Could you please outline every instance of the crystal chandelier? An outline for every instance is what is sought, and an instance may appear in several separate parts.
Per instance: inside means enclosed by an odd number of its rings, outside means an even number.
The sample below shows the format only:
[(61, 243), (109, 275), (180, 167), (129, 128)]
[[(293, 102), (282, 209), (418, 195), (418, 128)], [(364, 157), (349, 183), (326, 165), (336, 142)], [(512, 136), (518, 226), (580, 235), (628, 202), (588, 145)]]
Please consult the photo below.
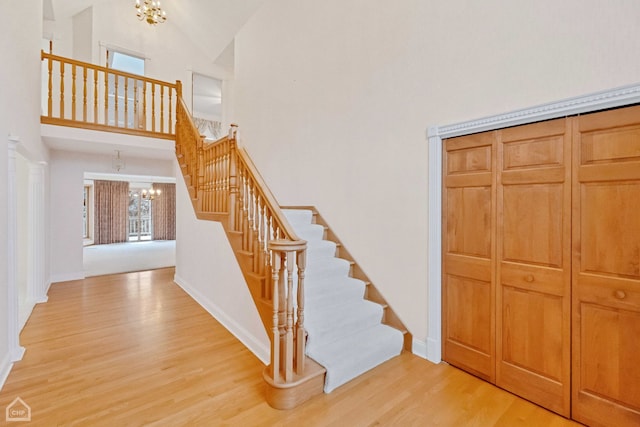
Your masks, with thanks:
[(158, 23), (162, 23), (166, 21), (166, 12), (161, 9), (160, 2), (159, 0), (143, 0), (141, 3), (141, 0), (136, 0), (135, 9), (136, 7), (136, 14), (140, 21), (145, 20), (148, 24), (154, 25)]
[(130, 191), (130, 195), (134, 197), (139, 197), (146, 200), (154, 200), (161, 195), (161, 190), (152, 188), (148, 189), (144, 189), (132, 191)]

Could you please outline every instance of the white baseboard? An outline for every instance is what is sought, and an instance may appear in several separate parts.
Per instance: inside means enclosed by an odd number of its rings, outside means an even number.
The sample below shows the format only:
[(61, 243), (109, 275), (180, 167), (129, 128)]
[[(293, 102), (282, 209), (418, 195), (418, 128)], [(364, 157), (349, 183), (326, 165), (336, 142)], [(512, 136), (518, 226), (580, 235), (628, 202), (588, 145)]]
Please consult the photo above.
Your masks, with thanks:
[(270, 349), (266, 347), (253, 335), (240, 325), (221, 308), (205, 297), (191, 285), (177, 275), (174, 275), (174, 281), (200, 305), (220, 323), (240, 341), (266, 365), (270, 364)]
[(85, 279), (85, 275), (84, 271), (80, 272), (62, 273), (56, 274), (52, 274), (49, 286), (53, 283), (71, 281), (77, 280), (81, 280)]
[(10, 372), (12, 368), (13, 364), (10, 360), (10, 356), (7, 352), (4, 356), (0, 362), (0, 389), (1, 391), (3, 387)]
[(29, 299), (26, 303), (24, 309), (27, 309), (19, 313), (19, 331), (21, 332), (26, 324), (32, 313), (34, 309), (37, 302), (38, 301), (32, 300), (34, 299)]
[(433, 363), (437, 364), (442, 361), (441, 356), (441, 347), (440, 342), (435, 340), (431, 338), (427, 338), (427, 342), (413, 338), (412, 344), (412, 353)]
[(413, 338), (412, 343), (412, 352), (413, 354), (422, 358), (427, 359), (427, 345), (424, 341)]

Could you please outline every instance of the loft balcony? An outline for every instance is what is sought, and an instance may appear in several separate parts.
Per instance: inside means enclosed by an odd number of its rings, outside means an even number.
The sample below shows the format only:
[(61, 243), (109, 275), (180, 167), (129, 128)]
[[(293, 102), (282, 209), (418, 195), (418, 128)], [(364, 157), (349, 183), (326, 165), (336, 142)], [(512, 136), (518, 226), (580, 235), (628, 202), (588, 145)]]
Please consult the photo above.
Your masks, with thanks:
[(180, 82), (171, 83), (47, 53), (42, 50), (41, 55), (43, 69), (42, 73), (43, 91), (41, 125), (41, 134), (46, 144), (54, 149), (101, 153), (111, 153), (118, 149), (149, 158), (171, 159), (174, 155), (174, 148), (176, 121), (176, 105), (182, 91)]

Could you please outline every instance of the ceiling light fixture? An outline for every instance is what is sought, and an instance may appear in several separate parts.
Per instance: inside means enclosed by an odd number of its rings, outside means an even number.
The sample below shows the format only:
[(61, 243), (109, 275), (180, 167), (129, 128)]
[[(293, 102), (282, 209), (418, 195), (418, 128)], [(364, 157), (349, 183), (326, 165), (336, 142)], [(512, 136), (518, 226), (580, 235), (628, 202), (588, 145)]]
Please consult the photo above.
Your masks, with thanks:
[(112, 159), (112, 168), (116, 170), (118, 172), (123, 169), (125, 168), (125, 160), (121, 158), (120, 154), (120, 150), (114, 150), (116, 153), (116, 157), (115, 155)]
[(161, 190), (157, 190), (152, 187), (148, 190), (144, 189), (141, 191), (141, 195), (143, 199), (146, 199), (153, 200), (161, 195)]
[(159, 0), (136, 0), (135, 9), (136, 7), (136, 14), (139, 20), (144, 20), (151, 25), (155, 25), (166, 21), (166, 12), (161, 9), (160, 2)]

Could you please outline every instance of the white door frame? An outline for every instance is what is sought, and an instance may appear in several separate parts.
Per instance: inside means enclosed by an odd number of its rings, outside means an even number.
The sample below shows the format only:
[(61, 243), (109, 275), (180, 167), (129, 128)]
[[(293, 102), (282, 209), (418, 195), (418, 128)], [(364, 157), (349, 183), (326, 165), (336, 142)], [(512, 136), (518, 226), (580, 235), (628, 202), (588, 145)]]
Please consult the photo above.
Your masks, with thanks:
[(442, 321), (441, 299), (442, 225), (442, 139), (551, 119), (640, 103), (640, 83), (550, 103), (475, 120), (443, 126), (429, 127), (427, 132), (428, 146), (428, 182), (429, 188), (428, 209), (428, 333), (426, 341), (426, 357), (430, 362), (439, 363), (441, 358), (442, 339), (441, 335)]

